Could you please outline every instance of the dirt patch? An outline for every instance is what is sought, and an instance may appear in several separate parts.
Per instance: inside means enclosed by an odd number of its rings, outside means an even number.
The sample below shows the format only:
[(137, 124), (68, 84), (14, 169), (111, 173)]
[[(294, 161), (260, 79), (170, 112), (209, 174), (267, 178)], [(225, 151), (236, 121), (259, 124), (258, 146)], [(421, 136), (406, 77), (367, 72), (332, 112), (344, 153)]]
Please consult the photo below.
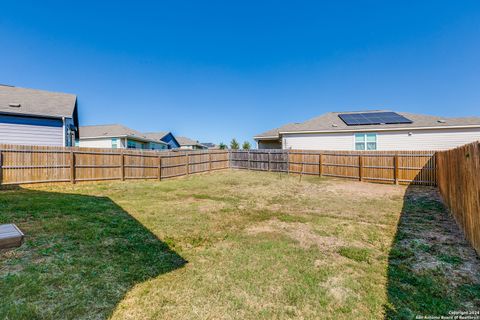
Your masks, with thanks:
[(435, 272), (441, 272), (453, 288), (463, 283), (480, 284), (480, 260), (473, 249), (467, 242), (464, 235), (449, 212), (442, 204), (440, 195), (435, 188), (420, 187), (410, 187), (407, 197), (407, 202), (415, 207), (406, 209), (402, 217), (400, 227), (406, 238), (398, 242), (398, 246), (403, 250), (408, 250), (412, 252), (411, 267), (416, 273)]
[(315, 233), (309, 225), (305, 223), (293, 222), (283, 222), (275, 218), (254, 226), (252, 226), (246, 229), (248, 234), (253, 235), (263, 233), (278, 233), (283, 234), (296, 241), (301, 248), (309, 248), (312, 246), (317, 246), (325, 250), (331, 251), (346, 244), (343, 241), (335, 237), (329, 236), (321, 236)]
[(374, 184), (361, 182), (351, 181), (334, 181), (336, 182), (325, 186), (325, 190), (337, 194), (343, 194), (354, 195), (357, 197), (376, 198), (380, 197), (403, 196), (405, 191), (405, 187), (396, 185), (386, 184)]
[(345, 287), (343, 283), (345, 276), (338, 277), (340, 276), (334, 276), (336, 277), (331, 277), (325, 282), (320, 285), (325, 289), (326, 289), (327, 293), (331, 298), (335, 304), (344, 304), (347, 300), (347, 298), (353, 294), (351, 289)]

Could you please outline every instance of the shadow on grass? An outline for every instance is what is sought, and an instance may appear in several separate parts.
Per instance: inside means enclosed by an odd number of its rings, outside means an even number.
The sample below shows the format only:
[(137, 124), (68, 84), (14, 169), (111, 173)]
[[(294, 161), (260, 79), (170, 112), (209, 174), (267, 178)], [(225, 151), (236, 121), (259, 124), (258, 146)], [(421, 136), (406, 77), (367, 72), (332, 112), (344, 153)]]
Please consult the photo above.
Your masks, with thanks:
[(480, 261), (473, 250), (464, 239), (463, 235), (452, 217), (444, 206), (436, 188), (410, 185), (406, 190), (403, 207), (396, 233), (388, 258), (388, 276), (387, 290), (388, 302), (385, 306), (385, 319), (413, 319), (418, 316), (448, 316), (450, 311), (469, 311), (480, 310)]
[(82, 195), (44, 192), (18, 188), (0, 191), (0, 223), (16, 223), (26, 235), (26, 240), (23, 246), (14, 250), (0, 251), (0, 318), (21, 319), (48, 318), (52, 319), (67, 318), (106, 318), (112, 313), (116, 305), (134, 285), (181, 267), (187, 262), (130, 215), (108, 198)]

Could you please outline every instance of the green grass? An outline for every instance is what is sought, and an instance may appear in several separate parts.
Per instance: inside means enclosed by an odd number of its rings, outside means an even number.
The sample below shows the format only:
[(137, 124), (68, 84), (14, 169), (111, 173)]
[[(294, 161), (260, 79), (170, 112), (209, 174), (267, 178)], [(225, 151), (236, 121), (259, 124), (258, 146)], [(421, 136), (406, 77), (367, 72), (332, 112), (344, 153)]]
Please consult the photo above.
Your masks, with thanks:
[[(411, 188), (404, 199), (405, 188), (310, 177), (303, 178), (267, 173), (230, 171), (166, 181), (149, 181), (43, 186), (0, 191), (0, 223), (15, 222), (28, 235), (22, 248), (0, 252), (0, 318), (49, 319), (67, 318), (192, 319), (254, 319), (289, 318), (322, 319), (408, 318), (418, 314), (439, 314), (448, 310), (463, 310), (479, 306), (480, 278), (456, 272), (453, 282), (451, 271), (461, 269), (468, 263), (478, 268), (478, 260), (460, 240), (442, 245), (421, 233), (443, 232), (436, 223), (437, 219), (448, 220), (444, 208), (433, 197), (410, 198)], [(416, 266), (419, 259), (432, 263), (423, 268)]]

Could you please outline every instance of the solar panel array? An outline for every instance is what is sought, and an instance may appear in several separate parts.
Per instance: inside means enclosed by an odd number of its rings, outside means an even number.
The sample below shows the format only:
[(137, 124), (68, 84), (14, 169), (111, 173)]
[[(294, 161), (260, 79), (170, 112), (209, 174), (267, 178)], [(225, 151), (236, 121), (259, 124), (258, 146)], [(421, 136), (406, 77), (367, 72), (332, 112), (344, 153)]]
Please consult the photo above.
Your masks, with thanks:
[(394, 112), (372, 112), (370, 113), (358, 113), (340, 114), (338, 115), (348, 126), (361, 125), (391, 124), (401, 124), (412, 123), (412, 121)]

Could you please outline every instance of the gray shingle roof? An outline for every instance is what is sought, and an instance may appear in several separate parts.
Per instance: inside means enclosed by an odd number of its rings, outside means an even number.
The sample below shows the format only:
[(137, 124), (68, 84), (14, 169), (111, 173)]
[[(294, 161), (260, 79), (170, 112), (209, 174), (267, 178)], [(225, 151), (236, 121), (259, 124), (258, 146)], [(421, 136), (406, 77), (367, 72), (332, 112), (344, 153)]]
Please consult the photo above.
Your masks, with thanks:
[[(358, 131), (372, 129), (400, 129), (432, 127), (444, 128), (462, 126), (480, 126), (480, 117), (473, 117), (451, 118), (402, 112), (397, 113), (411, 120), (413, 123), (403, 124), (389, 124), (369, 125), (347, 126), (338, 116), (339, 114), (352, 113), (359, 113), (357, 112), (330, 112), (306, 121), (302, 123), (296, 123), (288, 124), (278, 128), (270, 130), (255, 136), (255, 138), (259, 138), (278, 137), (280, 133), (310, 131), (314, 132), (331, 131)], [(361, 113), (372, 112), (378, 112), (379, 110), (373, 111), (361, 111)], [(439, 120), (445, 120), (440, 123)], [(383, 111), (391, 111), (389, 110), (380, 110)]]
[(160, 140), (164, 138), (164, 137), (170, 133), (169, 131), (161, 131), (157, 132), (148, 132), (144, 134), (146, 136), (151, 139)]
[(108, 124), (106, 125), (101, 125), (81, 126), (79, 129), (80, 139), (84, 139), (102, 137), (126, 137), (140, 140), (144, 141), (148, 141), (166, 144), (159, 139), (149, 137), (145, 134), (138, 131), (119, 124)]
[(177, 139), (177, 140), (181, 147), (182, 146), (194, 146), (207, 147), (196, 141), (186, 137), (180, 136), (179, 136), (175, 138)]
[[(15, 87), (12, 86), (0, 85), (0, 112), (25, 115), (51, 117), (73, 117), (76, 101), (76, 95), (63, 93), (52, 92), (40, 90)], [(18, 107), (10, 105), (21, 105)]]

